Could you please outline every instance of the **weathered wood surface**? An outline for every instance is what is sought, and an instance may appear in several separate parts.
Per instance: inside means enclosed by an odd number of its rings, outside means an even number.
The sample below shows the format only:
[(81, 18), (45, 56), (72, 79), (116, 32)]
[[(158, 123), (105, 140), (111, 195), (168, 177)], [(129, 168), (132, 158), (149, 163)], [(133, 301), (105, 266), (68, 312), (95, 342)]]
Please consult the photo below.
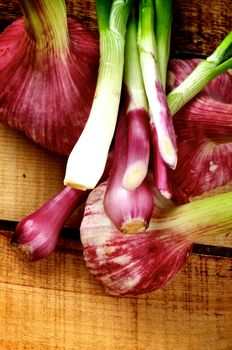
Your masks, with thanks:
[[(232, 25), (232, 4), (231, 0), (194, 0), (190, 1), (174, 0), (173, 30), (172, 31), (172, 55), (176, 55), (180, 56), (184, 54), (205, 56), (210, 54), (224, 37), (231, 29)], [(76, 18), (87, 24), (90, 29), (97, 30), (95, 4), (95, 0), (80, 1), (82, 0), (66, 0), (68, 15)], [(17, 0), (6, 1), (0, 0), (0, 23), (2, 23), (2, 28), (15, 19), (21, 16), (21, 12)]]
[(174, 281), (161, 290), (145, 295), (133, 298), (120, 298), (107, 296), (95, 281), (87, 272), (84, 264), (80, 247), (78, 242), (66, 240), (60, 242), (57, 252), (45, 260), (32, 264), (26, 264), (18, 260), (14, 253), (9, 247), (8, 241), (10, 233), (0, 233), (0, 248), (1, 252), (0, 277), (0, 349), (5, 350), (94, 350), (115, 350), (143, 350), (147, 349), (164, 350), (232, 350), (232, 317), (231, 300), (232, 286), (231, 282), (232, 272), (231, 259), (196, 256), (192, 256), (187, 264)]
[[(62, 188), (66, 162), (66, 157), (54, 154), (37, 145), (26, 137), (21, 132), (11, 129), (0, 122), (0, 203), (0, 220), (18, 221), (24, 216), (32, 212), (42, 205), (45, 201), (58, 192)], [(78, 227), (79, 223), (77, 210), (66, 226)]]

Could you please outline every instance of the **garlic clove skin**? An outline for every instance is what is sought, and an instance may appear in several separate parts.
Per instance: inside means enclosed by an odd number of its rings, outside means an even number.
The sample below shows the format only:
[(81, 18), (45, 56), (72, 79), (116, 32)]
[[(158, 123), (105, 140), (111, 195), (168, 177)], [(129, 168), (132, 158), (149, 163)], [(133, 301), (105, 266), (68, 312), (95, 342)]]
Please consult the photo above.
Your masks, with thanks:
[(58, 52), (52, 47), (41, 48), (25, 29), (23, 18), (11, 23), (0, 36), (0, 121), (6, 123), (11, 127), (22, 131), (35, 142), (52, 151), (62, 154), (68, 155), (79, 137), (88, 118), (96, 85), (99, 55), (99, 43), (97, 34), (89, 31), (73, 19), (68, 19), (68, 46)]
[(191, 252), (192, 243), (188, 241), (185, 236), (177, 235), (169, 229), (167, 235), (165, 230), (150, 231), (132, 234), (124, 234), (118, 231), (104, 212), (103, 203), (104, 194), (106, 189), (106, 183), (103, 183), (91, 192), (87, 200), (83, 220), (80, 229), (81, 239), (84, 250), (84, 259), (89, 270), (102, 285), (106, 292), (112, 295), (124, 296), (137, 295), (153, 291), (163, 286), (171, 280), (182, 267)]

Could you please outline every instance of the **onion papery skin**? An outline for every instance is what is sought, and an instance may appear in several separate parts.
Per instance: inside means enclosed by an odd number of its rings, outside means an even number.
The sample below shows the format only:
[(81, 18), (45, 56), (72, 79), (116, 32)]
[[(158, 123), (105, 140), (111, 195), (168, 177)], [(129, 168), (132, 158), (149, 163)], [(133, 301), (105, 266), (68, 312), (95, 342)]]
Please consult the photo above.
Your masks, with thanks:
[(82, 25), (77, 23), (75, 19), (68, 19), (68, 48), (58, 53), (50, 47), (41, 49), (25, 29), (23, 18), (14, 22), (3, 31), (0, 36), (0, 121), (6, 123), (11, 127), (22, 131), (35, 142), (52, 151), (58, 153), (68, 155), (82, 132), (89, 115), (96, 85), (99, 57), (99, 47), (98, 34), (90, 31)]
[[(103, 199), (107, 184), (104, 182), (90, 193), (86, 203), (84, 217), (80, 228), (81, 240), (83, 245), (85, 262), (91, 274), (95, 275), (96, 279), (101, 283), (106, 292), (112, 295), (124, 296), (137, 295), (153, 291), (162, 287), (171, 280), (182, 267), (191, 252), (192, 246), (192, 242), (188, 240), (186, 235), (176, 234), (176, 231), (171, 232), (171, 229), (166, 230), (146, 231), (127, 235), (118, 231), (104, 212)], [(152, 216), (156, 216), (157, 208), (155, 208)]]
[[(232, 180), (232, 76), (229, 72), (225, 72), (216, 78), (191, 101), (173, 116), (175, 130), (177, 135), (178, 161), (177, 167), (171, 174), (171, 179), (173, 191), (173, 200), (178, 204), (184, 203), (189, 201), (190, 197), (198, 196), (206, 192), (226, 184)], [(198, 60), (188, 60), (185, 62), (178, 60), (172, 60), (170, 64), (171, 68), (171, 84), (174, 86), (186, 77), (195, 66)]]

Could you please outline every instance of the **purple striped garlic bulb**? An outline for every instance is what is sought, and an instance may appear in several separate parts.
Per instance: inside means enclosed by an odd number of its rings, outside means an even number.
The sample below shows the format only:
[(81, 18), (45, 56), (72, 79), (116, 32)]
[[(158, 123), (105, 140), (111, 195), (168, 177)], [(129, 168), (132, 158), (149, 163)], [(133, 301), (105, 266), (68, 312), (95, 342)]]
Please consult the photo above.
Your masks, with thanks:
[(11, 127), (22, 131), (35, 142), (54, 152), (68, 155), (81, 133), (88, 118), (91, 107), (95, 89), (97, 76), (99, 55), (98, 34), (89, 31), (83, 25), (79, 24), (73, 19), (67, 19), (66, 9), (64, 0), (29, 0), (19, 0), (24, 17), (15, 21), (0, 34), (0, 121), (6, 123)]
[(147, 231), (125, 234), (118, 231), (104, 212), (103, 200), (106, 187), (105, 181), (90, 193), (86, 203), (84, 215), (80, 229), (80, 233), (84, 251), (84, 258), (88, 269), (102, 285), (106, 292), (112, 295), (124, 296), (137, 295), (154, 291), (164, 286), (174, 278), (178, 272), (184, 265), (191, 252), (194, 242), (205, 237), (228, 233), (232, 228), (232, 192), (229, 192), (178, 206), (174, 206), (171, 201), (161, 197), (158, 191), (154, 192), (154, 210)]
[[(221, 74), (210, 82), (199, 94), (188, 103), (178, 112), (173, 116), (174, 125), (177, 136), (178, 162), (176, 169), (171, 174), (171, 179), (173, 191), (173, 198), (178, 203), (187, 202), (191, 198), (228, 183), (232, 180), (232, 75), (230, 70)], [(169, 66), (169, 89), (177, 85), (189, 75), (199, 61), (195, 59), (183, 61), (181, 60), (171, 60)]]

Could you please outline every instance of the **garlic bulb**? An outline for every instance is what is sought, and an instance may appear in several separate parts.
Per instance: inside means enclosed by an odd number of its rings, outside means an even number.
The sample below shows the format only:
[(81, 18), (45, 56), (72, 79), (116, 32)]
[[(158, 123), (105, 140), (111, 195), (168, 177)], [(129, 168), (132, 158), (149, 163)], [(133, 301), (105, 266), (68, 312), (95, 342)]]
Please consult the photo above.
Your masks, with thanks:
[(136, 295), (153, 291), (162, 287), (173, 279), (177, 273), (183, 266), (191, 252), (192, 245), (195, 241), (208, 236), (228, 233), (232, 228), (232, 192), (222, 194), (179, 206), (174, 206), (170, 200), (159, 198), (160, 194), (154, 191), (155, 200), (153, 214), (147, 231), (131, 234), (124, 234), (118, 231), (104, 212), (103, 201), (106, 185), (105, 181), (90, 193), (86, 203), (84, 215), (80, 229), (81, 240), (83, 245), (85, 262), (89, 270), (103, 286), (106, 291), (113, 295)]
[(24, 15), (23, 19), (16, 20), (0, 34), (0, 121), (6, 123), (11, 127), (21, 130), (34, 141), (50, 150), (63, 154), (69, 154), (76, 141), (80, 135), (88, 118), (96, 85), (99, 55), (98, 40), (98, 34), (88, 31), (84, 26), (79, 24), (73, 19), (67, 19), (66, 14), (65, 2), (61, 0), (54, 1), (50, 0), (29, 1), (21, 0), (20, 4)]
[(180, 235), (174, 236), (175, 231), (166, 233), (161, 231), (156, 232), (150, 231), (132, 234), (125, 234), (118, 231), (104, 212), (103, 201), (104, 195), (106, 188), (106, 183), (103, 183), (91, 192), (86, 203), (84, 216), (80, 230), (86, 264), (89, 270), (103, 286), (106, 291), (113, 295), (135, 295), (148, 292), (160, 288), (173, 278), (178, 271), (183, 265), (191, 251), (192, 244), (186, 239)]
[[(220, 75), (211, 82), (191, 101), (178, 112), (173, 118), (177, 136), (178, 158), (178, 162), (176, 170), (171, 174), (175, 201), (179, 203), (187, 202), (189, 197), (193, 197), (220, 186), (227, 184), (232, 178), (232, 97), (231, 93), (232, 89), (232, 76), (229, 71)], [(173, 60), (170, 64), (170, 76), (172, 84), (176, 85), (187, 76), (194, 67), (198, 60), (189, 60), (185, 61)]]

